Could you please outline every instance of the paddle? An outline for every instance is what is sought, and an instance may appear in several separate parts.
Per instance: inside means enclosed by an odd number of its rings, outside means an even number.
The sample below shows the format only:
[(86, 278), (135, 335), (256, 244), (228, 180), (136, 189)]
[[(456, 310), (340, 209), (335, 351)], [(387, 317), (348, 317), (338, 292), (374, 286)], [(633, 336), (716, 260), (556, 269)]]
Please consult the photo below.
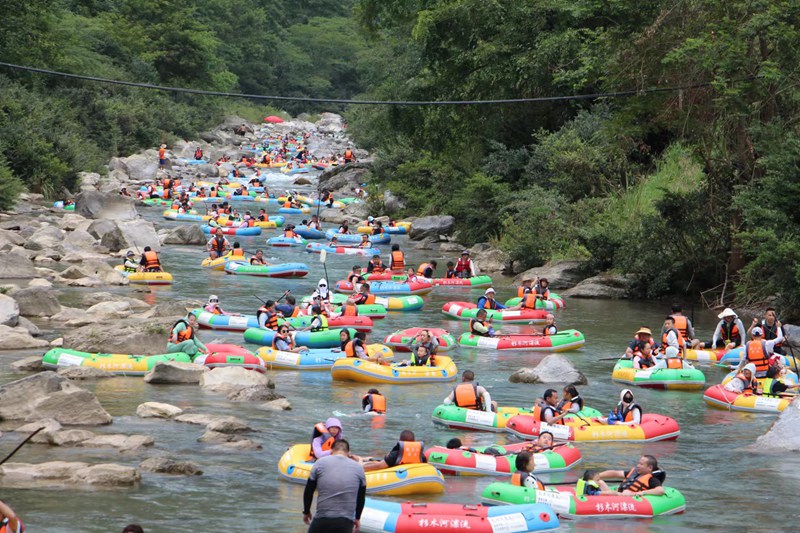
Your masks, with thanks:
[(45, 428), (44, 425), (33, 432), (27, 437), (11, 452), (4, 458), (0, 462), (0, 466), (6, 462), (24, 445)]
[(327, 282), (328, 278), (329, 280), (326, 266), (327, 252), (327, 251), (323, 249), (320, 253), (320, 262), (322, 263), (325, 273), (325, 278)]

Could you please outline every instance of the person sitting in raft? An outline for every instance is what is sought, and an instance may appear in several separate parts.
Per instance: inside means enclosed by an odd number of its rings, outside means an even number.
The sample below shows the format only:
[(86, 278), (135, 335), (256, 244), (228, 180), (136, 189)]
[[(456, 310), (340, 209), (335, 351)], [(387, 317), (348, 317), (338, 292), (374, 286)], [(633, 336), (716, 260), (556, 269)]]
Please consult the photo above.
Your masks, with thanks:
[(308, 225), (309, 228), (314, 229), (320, 231), (322, 230), (322, 227), (317, 215), (312, 215)]
[(546, 389), (541, 399), (537, 399), (535, 404), (532, 409), (534, 418), (539, 421), (551, 424), (559, 423), (563, 424), (561, 420), (567, 413), (560, 413), (557, 407), (559, 400), (557, 391), (553, 389)]
[(343, 439), (342, 424), (338, 418), (331, 417), (327, 419), (324, 424), (320, 423), (315, 425), (312, 433), (310, 455), (310, 460), (315, 460), (330, 455), (334, 443)]
[(369, 239), (369, 235), (367, 234), (362, 234), (361, 237), (361, 242), (358, 244), (358, 248), (363, 248), (367, 249), (372, 248), (372, 244), (370, 240)]
[(652, 345), (648, 343), (644, 343), (639, 351), (637, 351), (633, 358), (633, 368), (637, 370), (642, 370), (656, 366), (656, 361), (652, 353)]
[(448, 279), (456, 278), (457, 274), (454, 269), (454, 263), (451, 261), (446, 263), (446, 269), (445, 278)]
[(545, 486), (532, 473), (536, 466), (534, 456), (534, 454), (528, 451), (523, 451), (516, 455), (515, 463), (516, 471), (511, 477), (510, 481), (511, 485), (540, 490), (545, 490)]
[(207, 304), (204, 308), (205, 311), (212, 313), (216, 315), (233, 316), (242, 316), (238, 314), (225, 312), (219, 305), (219, 299), (217, 295), (210, 295)]
[(456, 277), (461, 278), (469, 278), (477, 276), (477, 269), (474, 263), (470, 257), (470, 253), (469, 250), (464, 250), (457, 262), (455, 268)]
[[(777, 318), (775, 308), (767, 308), (764, 317), (760, 322), (760, 326), (764, 333), (763, 340), (768, 341), (776, 339), (780, 336), (785, 339), (784, 331), (780, 322)], [(785, 355), (781, 342), (774, 344), (773, 350), (775, 354)], [(747, 333), (751, 334), (752, 329), (759, 324), (758, 318), (754, 318), (750, 328)]]
[(301, 330), (302, 331), (309, 331), (313, 332), (324, 331), (328, 330), (328, 321), (327, 317), (323, 315), (323, 311), (321, 307), (315, 305), (311, 307), (312, 318), (308, 327)]
[(407, 345), (411, 352), (415, 352), (419, 346), (424, 346), (431, 355), (435, 355), (437, 353), (439, 346), (438, 340), (431, 335), (429, 330), (425, 329), (421, 329), (416, 335)]
[(145, 272), (163, 272), (163, 271), (158, 254), (148, 246), (146, 246), (143, 251), (139, 264), (138, 270)]
[(301, 238), (299, 234), (298, 234), (294, 231), (295, 227), (293, 224), (288, 224), (284, 229), (284, 237), (293, 239), (297, 239)]
[(320, 295), (315, 293), (312, 297), (310, 306), (319, 306), (323, 315), (327, 317), (332, 318), (338, 315), (333, 314), (333, 309), (329, 301), (324, 300)]
[(674, 323), (674, 327), (678, 330), (685, 340), (685, 348), (692, 348), (695, 343), (695, 334), (691, 320), (682, 313), (682, 305), (676, 303), (671, 306), (671, 313)]
[(408, 429), (401, 432), (398, 442), (384, 458), (383, 460), (366, 462), (361, 459), (365, 472), (389, 468), (400, 465), (409, 464), (427, 463), (424, 453), (424, 443), (416, 441), (414, 433)]
[[(620, 470), (606, 470), (595, 475), (594, 480), (600, 488), (600, 494), (611, 496), (625, 496), (664, 495), (665, 491), (662, 485), (666, 475), (658, 466), (656, 458), (651, 455), (643, 455), (632, 469), (628, 472)], [(611, 490), (605, 482), (604, 479), (624, 479), (616, 490)]]
[(779, 379), (782, 369), (776, 365), (770, 367), (765, 378), (759, 383), (759, 387), (756, 393), (768, 396), (772, 396), (777, 397), (782, 396), (793, 397), (797, 395), (796, 393), (788, 393), (788, 389), (795, 389), (800, 388), (800, 384), (788, 385), (783, 382)]
[(635, 334), (633, 339), (626, 349), (624, 358), (629, 359), (633, 358), (637, 354), (642, 354), (642, 349), (645, 344), (649, 345), (653, 350), (657, 347), (652, 337), (652, 333), (650, 329), (646, 327), (641, 327)]
[(171, 328), (167, 346), (167, 353), (175, 353), (182, 352), (188, 354), (192, 359), (199, 353), (208, 353), (206, 346), (197, 338), (196, 333), (198, 328), (196, 316), (190, 313), (186, 318), (179, 319)]
[(381, 415), (386, 415), (387, 405), (386, 399), (376, 388), (371, 388), (362, 398), (362, 410), (366, 413), (375, 413)]
[(675, 326), (674, 318), (670, 315), (665, 318), (662, 330), (662, 336), (660, 349), (662, 353), (666, 353), (666, 349), (669, 347), (674, 347), (680, 354), (685, 348), (685, 340), (681, 333)]
[(419, 279), (412, 267), (409, 267), (406, 272), (406, 279), (405, 283), (417, 282), (420, 280)]
[(127, 188), (126, 187), (122, 187), (120, 191), (120, 195), (123, 196), (130, 197), (131, 195), (127, 190)]
[(547, 336), (555, 335), (558, 333), (558, 329), (555, 323), (555, 316), (551, 313), (546, 314), (546, 323), (542, 331), (542, 335)]
[(385, 272), (385, 267), (382, 263), (382, 261), (379, 254), (375, 254), (369, 262), (367, 266), (367, 273), (375, 273), (377, 274)]
[(725, 308), (717, 317), (721, 319), (716, 327), (710, 343), (701, 342), (696, 345), (699, 350), (708, 347), (709, 349), (722, 348), (729, 350), (743, 345), (743, 337), (745, 330), (742, 322), (731, 308)]
[(598, 473), (592, 470), (586, 470), (576, 484), (575, 494), (579, 496), (600, 495), (600, 489), (598, 483), (593, 479)]
[(454, 404), (458, 407), (474, 410), (490, 412), (496, 412), (497, 408), (497, 403), (493, 401), (487, 389), (474, 381), (475, 377), (474, 372), (470, 370), (465, 370), (462, 374), (462, 383), (456, 386), (451, 392), (442, 402), (446, 405)]
[(640, 406), (634, 402), (632, 391), (629, 389), (623, 389), (620, 394), (620, 401), (616, 407), (612, 410), (608, 417), (599, 418), (598, 420), (603, 423), (622, 425), (637, 425), (641, 423), (642, 414), (642, 410)]
[(307, 350), (307, 348), (302, 346), (296, 346), (290, 331), (288, 324), (283, 324), (279, 326), (277, 331), (272, 340), (272, 347), (276, 350), (287, 352), (299, 353)]
[(396, 273), (405, 273), (405, 258), (404, 254), (400, 249), (399, 244), (393, 244), (391, 248), (391, 252), (390, 257), (391, 257), (390, 270)]
[(554, 437), (552, 433), (548, 431), (543, 431), (539, 433), (536, 441), (534, 443), (530, 443), (525, 450), (531, 453), (540, 453), (544, 451), (552, 449), (556, 446), (554, 443)]
[(224, 256), (226, 252), (232, 249), (230, 241), (224, 237), (221, 229), (217, 228), (213, 237), (206, 243), (206, 248), (209, 253), (209, 256), (212, 260)]
[(574, 385), (566, 385), (562, 391), (562, 399), (557, 403), (556, 408), (557, 410), (565, 415), (578, 413), (584, 406), (584, 402), (577, 389)]
[(747, 363), (736, 376), (724, 385), (724, 389), (728, 391), (749, 396), (755, 393), (758, 389), (758, 382), (755, 377), (756, 367), (753, 363)]
[(279, 317), (276, 308), (276, 303), (272, 300), (268, 300), (256, 311), (256, 317), (258, 322), (259, 328), (266, 329), (277, 330)]
[(203, 150), (199, 148), (197, 148), (194, 154), (194, 160), (202, 160), (204, 155)]
[(418, 268), (416, 272), (418, 276), (422, 276), (423, 278), (430, 279), (434, 277), (435, 270), (437, 267), (437, 262), (434, 260), (429, 261), (429, 262), (421, 264)]
[(374, 226), (372, 230), (372, 235), (380, 235), (385, 233), (385, 229), (383, 227), (383, 223), (380, 221), (376, 221)]
[(330, 302), (331, 298), (331, 294), (328, 288), (327, 280), (323, 278), (319, 280), (317, 289), (312, 294), (312, 300), (315, 296), (319, 296), (322, 300), (326, 302)]
[(755, 365), (755, 378), (761, 378), (766, 377), (768, 369), (772, 366), (782, 367), (782, 357), (779, 355), (775, 355), (774, 350), (775, 345), (779, 344), (784, 340), (780, 326), (780, 321), (777, 324), (780, 336), (772, 340), (763, 340), (763, 330), (758, 326), (752, 328), (751, 333), (753, 339), (745, 345), (744, 353), (736, 370), (743, 368), (746, 363), (751, 363)]
[(258, 214), (256, 218), (257, 218), (257, 221), (264, 222), (269, 220), (266, 210), (262, 208), (263, 209), (260, 209)]
[(429, 352), (425, 346), (419, 345), (416, 350), (412, 352), (411, 357), (409, 362), (411, 366), (435, 366), (435, 356)]
[[(346, 357), (353, 357), (372, 361), (384, 366), (388, 366), (390, 364), (379, 354), (373, 357), (370, 357), (366, 349), (366, 332), (357, 332), (352, 340), (346, 341), (342, 340), (343, 349), (341, 350), (345, 352)], [(340, 333), (340, 340), (343, 339), (344, 335)], [(343, 328), (342, 332), (347, 332), (347, 330)]]
[(135, 256), (134, 252), (129, 250), (126, 255), (123, 261), (123, 267), (125, 272), (136, 272), (138, 268), (138, 264), (135, 260)]
[(499, 310), (506, 309), (505, 305), (501, 304), (495, 300), (495, 290), (491, 287), (486, 289), (484, 295), (478, 299), (477, 304), (478, 309), (486, 309)]
[(342, 234), (350, 234), (349, 226), (347, 222), (345, 220), (340, 226), (337, 232), (337, 233)]
[(360, 294), (355, 295), (350, 295), (343, 303), (340, 310), (340, 316), (358, 316), (359, 313), (358, 309), (358, 305), (355, 300), (355, 296), (360, 296)]
[(331, 236), (330, 240), (327, 244), (328, 247), (335, 248), (339, 246), (338, 239), (336, 235), (332, 235), (334, 236)]
[(276, 305), (276, 311), (284, 317), (294, 317), (299, 315), (299, 309), (296, 304), (296, 300), (294, 296), (290, 295), (288, 289), (284, 294), (285, 298), (285, 302)]
[(533, 280), (529, 278), (525, 278), (527, 279), (522, 280), (522, 286), (518, 287), (517, 294), (518, 297), (522, 298), (526, 295), (533, 292), (532, 284)]
[(656, 358), (655, 368), (681, 369), (687, 367), (691, 368), (691, 365), (683, 360), (680, 353), (676, 347), (672, 346), (668, 346), (665, 350), (663, 354), (659, 354)]
[(536, 298), (546, 301), (549, 300), (550, 293), (549, 292), (549, 281), (545, 278), (539, 278), (537, 283), (533, 286), (533, 293)]
[(238, 260), (240, 261), (245, 259), (245, 255), (244, 251), (241, 247), (241, 244), (236, 241), (233, 243), (233, 247), (230, 253), (230, 258), (233, 260)]
[(487, 318), (487, 313), (485, 309), (480, 309), (477, 313), (475, 318), (471, 319), (469, 323), (469, 330), (472, 335), (488, 337), (494, 337), (498, 332), (493, 329), (492, 324), (492, 319)]
[(361, 275), (361, 269), (360, 265), (354, 265), (351, 272), (347, 278), (347, 282), (353, 284), (353, 290), (357, 292), (360, 288), (360, 285), (365, 282), (365, 278)]
[(260, 250), (257, 250), (254, 256), (250, 258), (250, 261), (249, 261), (251, 265), (267, 265), (267, 263), (263, 256), (263, 251), (259, 249)]
[(374, 304), (376, 300), (376, 296), (370, 293), (370, 284), (366, 282), (361, 284), (360, 291), (352, 296), (353, 302), (357, 305), (367, 305)]

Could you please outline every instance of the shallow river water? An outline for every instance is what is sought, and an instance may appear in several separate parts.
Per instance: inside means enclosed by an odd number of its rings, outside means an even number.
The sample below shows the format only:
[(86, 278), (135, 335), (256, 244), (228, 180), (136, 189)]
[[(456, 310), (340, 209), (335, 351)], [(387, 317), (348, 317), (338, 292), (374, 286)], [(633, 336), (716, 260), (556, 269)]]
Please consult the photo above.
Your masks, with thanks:
[[(274, 414), (226, 401), (223, 396), (203, 392), (196, 386), (161, 386), (145, 384), (141, 378), (121, 377), (88, 385), (115, 419), (112, 426), (94, 431), (153, 435), (157, 444), (145, 453), (121, 454), (108, 449), (58, 448), (29, 444), (15, 456), (14, 461), (80, 460), (136, 465), (149, 454), (165, 453), (199, 463), (205, 474), (189, 478), (146, 474), (137, 488), (116, 490), (5, 489), (1, 494), (22, 516), (31, 531), (64, 532), (116, 532), (129, 522), (139, 522), (148, 532), (243, 531), (302, 532), (302, 487), (279, 480), (277, 465), (279, 457), (292, 443), (307, 442), (313, 424), (333, 415), (339, 416), (355, 453), (380, 456), (394, 444), (401, 429), (410, 429), (427, 444), (443, 444), (454, 435), (473, 445), (507, 441), (503, 434), (454, 431), (433, 426), (430, 414), (455, 384), (436, 384), (378, 387), (390, 400), (386, 420), (359, 415), (361, 397), (369, 385), (332, 381), (328, 372), (271, 372), (279, 392), (291, 400), (293, 410)], [(800, 463), (796, 456), (758, 455), (744, 449), (768, 428), (774, 418), (714, 410), (703, 404), (701, 392), (633, 391), (644, 410), (676, 417), (682, 429), (678, 441), (646, 444), (580, 444), (584, 462), (566, 476), (571, 479), (585, 468), (630, 468), (642, 453), (654, 454), (668, 474), (667, 483), (686, 494), (686, 513), (653, 520), (611, 521), (562, 521), (561, 531), (586, 530), (640, 532), (652, 531), (777, 530), (800, 519), (800, 482), (795, 473)], [(571, 300), (556, 318), (561, 328), (577, 328), (586, 335), (586, 346), (567, 355), (591, 382), (580, 390), (588, 405), (606, 412), (616, 403), (621, 387), (609, 380), (614, 361), (597, 361), (618, 355), (638, 326), (659, 327), (668, 305), (648, 302)], [(152, 304), (180, 296), (205, 299), (210, 292), (220, 296), (224, 309), (252, 314), (259, 304), (255, 296), (276, 298), (286, 287), (297, 295), (309, 294), (323, 273), (318, 255), (293, 250), (264, 248), (273, 261), (305, 261), (312, 269), (307, 279), (282, 281), (201, 271), (201, 247), (170, 247), (162, 253), (162, 260), (177, 282), (171, 287), (155, 288), (147, 300)], [(203, 427), (135, 416), (136, 405), (146, 401), (168, 402), (193, 411), (237, 415), (260, 431), (251, 437), (263, 443), (264, 450), (249, 452), (231, 451), (197, 442)], [(509, 383), (508, 376), (519, 367), (535, 365), (544, 355), (457, 349), (451, 352), (460, 371), (472, 369), (501, 405), (529, 405), (547, 387)], [(442, 289), (427, 297), (423, 312), (395, 313), (378, 322), (369, 339), (375, 343), (394, 330), (419, 325), (444, 327), (459, 335), (466, 324), (445, 318), (440, 307), (448, 300), (477, 299), (480, 290)], [(474, 503), (492, 478), (446, 477), (447, 487), (443, 496), (416, 499)], [(355, 261), (328, 256), (330, 283), (342, 278)], [(241, 334), (205, 332), (200, 333), (203, 341), (241, 342)], [(697, 312), (696, 321), (701, 336), (710, 336), (716, 318)], [(239, 239), (248, 251), (260, 246), (275, 232), (268, 229), (263, 236)], [(495, 281), (501, 302), (515, 292), (508, 279)], [(4, 382), (20, 377), (9, 373), (8, 364), (20, 354), (6, 354), (1, 357)], [(719, 382), (725, 373), (719, 368), (702, 367), (709, 383)], [(10, 451), (19, 439), (12, 433), (5, 433), (1, 441), (3, 452)], [(415, 265), (429, 257), (409, 248), (406, 254)], [(160, 210), (150, 209), (146, 217), (157, 221)], [(524, 332), (523, 326), (503, 328), (509, 331)], [(404, 245), (406, 236), (395, 240)]]

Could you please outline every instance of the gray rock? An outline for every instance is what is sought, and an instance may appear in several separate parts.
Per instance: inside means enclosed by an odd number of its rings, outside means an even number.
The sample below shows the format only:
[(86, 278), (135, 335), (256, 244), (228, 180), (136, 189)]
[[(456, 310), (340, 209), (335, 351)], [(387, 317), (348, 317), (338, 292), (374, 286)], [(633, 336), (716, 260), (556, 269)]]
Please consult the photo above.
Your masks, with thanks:
[(269, 411), (278, 411), (291, 410), (292, 407), (289, 401), (285, 398), (280, 398), (275, 400), (267, 402), (258, 406), (257, 408), (262, 410)]
[(384, 212), (388, 214), (393, 214), (398, 212), (406, 207), (404, 202), (398, 197), (390, 191), (386, 190), (383, 195), (384, 201)]
[(0, 350), (11, 350), (33, 348), (38, 348), (50, 345), (46, 340), (34, 338), (25, 328), (19, 327), (13, 328), (6, 326), (0, 325)]
[(202, 231), (199, 225), (189, 224), (185, 224), (171, 230), (166, 235), (162, 241), (163, 244), (188, 245), (198, 245), (205, 244), (208, 239)]
[(16, 300), (4, 294), (0, 293), (0, 325), (6, 325), (4, 326), (14, 327), (18, 325), (20, 312), (19, 306)]
[(158, 168), (157, 152), (153, 150), (149, 150), (142, 154), (135, 154), (120, 160), (121, 168), (119, 169), (126, 173), (131, 180), (151, 180), (155, 178)]
[(106, 234), (111, 232), (115, 230), (117, 226), (115, 222), (111, 220), (107, 219), (98, 219), (93, 221), (92, 221), (87, 230), (88, 233), (97, 239), (101, 239)]
[(627, 275), (606, 273), (583, 280), (572, 288), (563, 291), (560, 295), (578, 298), (617, 299), (623, 299), (628, 297), (630, 292), (633, 281), (633, 276)]
[(52, 434), (49, 441), (49, 444), (57, 446), (73, 446), (95, 437), (95, 435), (92, 431), (77, 429), (73, 429), (69, 430), (64, 430), (58, 431)]
[(209, 372), (202, 374), (200, 381), (200, 387), (207, 391), (218, 392), (228, 394), (249, 387), (259, 387), (266, 388), (270, 386), (270, 381), (264, 374), (239, 367), (222, 367), (213, 369)]
[[(40, 288), (50, 288), (54, 285), (49, 280), (41, 278), (36, 278), (29, 281), (28, 286), (30, 289), (35, 287)], [(41, 263), (38, 259), (42, 256), (37, 256), (33, 261)], [(56, 262), (48, 259), (50, 258), (44, 258), (53, 263)]]
[(101, 245), (107, 248), (112, 252), (117, 252), (123, 250), (143, 250), (148, 246), (155, 251), (160, 251), (160, 246), (159, 239), (152, 222), (141, 220), (129, 220), (125, 221), (117, 221), (115, 229), (103, 235), (100, 242)]
[(226, 418), (215, 419), (206, 426), (207, 431), (212, 431), (231, 434), (232, 433), (238, 433), (251, 432), (252, 428), (244, 421), (231, 417), (230, 419)]
[(447, 235), (451, 233), (455, 225), (455, 220), (453, 216), (447, 215), (441, 215), (437, 216), (431, 216), (421, 217), (414, 220), (410, 233), (410, 238), (414, 240), (420, 240), (426, 237), (430, 237), (436, 239), (441, 235)]
[(212, 424), (220, 424), (225, 422), (239, 426), (247, 426), (247, 423), (243, 420), (239, 418), (231, 416), (200, 413), (185, 413), (174, 418), (177, 422), (208, 426)]
[(312, 182), (307, 178), (301, 176), (297, 178), (293, 181), (293, 185), (298, 185), (303, 186), (312, 185)]
[(198, 464), (190, 461), (181, 461), (165, 456), (158, 456), (149, 458), (139, 464), (138, 468), (143, 471), (173, 475), (185, 475), (189, 476), (196, 475), (202, 475), (203, 473)]
[(26, 239), (17, 233), (15, 232), (3, 229), (0, 229), (0, 247), (7, 245), (22, 246), (26, 243)]
[(220, 444), (233, 449), (244, 450), (255, 450), (262, 449), (262, 446), (254, 441), (240, 435), (235, 434), (223, 433), (210, 430), (207, 430), (202, 436), (198, 438), (198, 442), (201, 442), (213, 444)]
[(138, 469), (126, 466), (111, 463), (91, 465), (83, 462), (74, 462), (54, 461), (39, 464), (21, 463), (10, 463), (0, 466), (0, 479), (5, 488), (18, 488), (51, 486), (55, 488), (66, 486), (111, 487), (132, 486), (142, 479)]
[(41, 335), (40, 328), (35, 324), (26, 318), (24, 317), (19, 317), (18, 323), (17, 327), (21, 327), (28, 331), (32, 336), (36, 337)]
[(61, 311), (61, 306), (53, 290), (45, 288), (35, 287), (30, 287), (13, 291), (9, 295), (17, 301), (21, 316), (46, 317), (51, 317)]
[(126, 451), (152, 446), (155, 442), (153, 437), (145, 435), (104, 434), (102, 435), (97, 435), (87, 440), (80, 442), (80, 446), (87, 447), (108, 447), (117, 448), (121, 450)]
[(77, 366), (68, 366), (70, 367), (59, 368), (57, 371), (58, 374), (72, 380), (96, 379), (109, 378), (117, 377), (113, 374), (100, 368)]
[(18, 371), (31, 371), (38, 372), (44, 370), (44, 367), (42, 361), (42, 356), (38, 355), (30, 356), (11, 363), (12, 368)]
[(782, 328), (787, 339), (786, 343), (790, 345), (793, 348), (800, 348), (800, 326), (789, 324), (782, 324)]
[(49, 225), (45, 225), (37, 230), (27, 239), (28, 243), (32, 243), (38, 246), (38, 248), (29, 248), (32, 249), (39, 249), (37, 250), (52, 248), (58, 246), (64, 239), (66, 235), (64, 231), (57, 227)]
[(179, 318), (184, 317), (190, 311), (204, 306), (206, 302), (198, 300), (175, 299), (158, 304), (139, 316), (144, 319), (157, 318), (171, 318), (173, 322)]
[(82, 251), (90, 251), (95, 249), (98, 240), (86, 231), (77, 228), (76, 230), (69, 232), (66, 236), (63, 243), (65, 250)]
[(210, 370), (208, 367), (198, 364), (169, 361), (156, 363), (152, 369), (145, 376), (143, 381), (153, 384), (194, 384), (199, 383), (202, 375)]
[(513, 383), (522, 383), (535, 384), (542, 383), (546, 384), (553, 383), (565, 384), (586, 385), (588, 382), (585, 376), (573, 366), (573, 365), (566, 357), (556, 354), (546, 356), (535, 368), (521, 368), (513, 373), (508, 380)]
[(31, 442), (47, 444), (51, 443), (54, 434), (58, 432), (62, 429), (62, 425), (57, 421), (53, 419), (43, 419), (28, 423), (15, 429), (15, 432), (24, 434), (27, 436), (36, 431), (42, 429), (36, 435), (32, 437)]
[(135, 209), (134, 202), (131, 198), (122, 196), (114, 193), (102, 193), (98, 191), (86, 190), (76, 195), (75, 202), (75, 213), (90, 219), (111, 219), (117, 221), (128, 221), (138, 219), (138, 214)]
[(0, 279), (29, 279), (38, 277), (34, 266), (31, 260), (25, 255), (13, 251), (8, 253), (4, 252), (0, 254)]
[(125, 301), (109, 301), (97, 303), (85, 311), (97, 320), (102, 321), (125, 318), (131, 315), (133, 311), (129, 302)]
[(758, 438), (750, 450), (759, 453), (775, 454), (777, 452), (795, 452), (800, 451), (800, 404), (795, 400), (781, 413), (766, 433)]
[(511, 268), (511, 260), (507, 253), (494, 247), (487, 243), (479, 243), (470, 248), (470, 256), (475, 263), (480, 273), (509, 273)]
[(340, 165), (326, 169), (319, 177), (319, 187), (328, 189), (335, 192), (347, 193), (354, 187), (358, 186), (365, 181), (371, 165), (366, 163), (351, 163), (346, 165)]
[(176, 406), (170, 404), (157, 402), (145, 402), (136, 407), (136, 415), (142, 418), (160, 418), (169, 419), (183, 414), (183, 410)]
[(547, 278), (550, 289), (559, 290), (573, 287), (585, 278), (584, 274), (586, 267), (586, 261), (580, 260), (559, 260), (561, 261), (548, 262), (544, 266), (531, 268), (515, 277), (514, 281), (515, 285), (521, 285), (522, 281), (526, 279)]
[(279, 399), (284, 397), (271, 390), (262, 385), (258, 385), (240, 389), (230, 393), (227, 397), (228, 401), (239, 402), (262, 401), (271, 401)]
[[(174, 323), (174, 319), (170, 318), (142, 319), (137, 317), (127, 319), (111, 321), (104, 323), (95, 323), (67, 331), (64, 337), (64, 345), (76, 350), (89, 352), (141, 354), (143, 349), (157, 353), (164, 353), (169, 328)], [(108, 331), (115, 331), (114, 335), (109, 336)]]

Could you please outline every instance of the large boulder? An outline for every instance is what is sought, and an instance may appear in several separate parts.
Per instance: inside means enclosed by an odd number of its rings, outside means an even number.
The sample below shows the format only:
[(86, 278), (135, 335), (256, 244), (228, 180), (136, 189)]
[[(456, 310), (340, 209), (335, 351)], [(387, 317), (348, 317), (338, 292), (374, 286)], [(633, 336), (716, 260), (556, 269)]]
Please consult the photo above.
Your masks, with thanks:
[(150, 457), (138, 465), (138, 468), (143, 471), (173, 475), (202, 475), (202, 471), (196, 463), (189, 461), (181, 461), (165, 456)]
[(507, 253), (494, 247), (487, 243), (479, 243), (470, 248), (470, 255), (481, 273), (485, 274), (490, 273), (507, 273), (511, 270), (512, 266), (510, 258)]
[(102, 321), (125, 318), (129, 316), (134, 312), (129, 302), (125, 301), (107, 301), (95, 304), (86, 310), (87, 313), (97, 318), (98, 321)]
[(10, 463), (0, 466), (0, 479), (5, 488), (17, 487), (22, 488), (31, 486), (39, 488), (46, 486), (61, 488), (66, 485), (70, 486), (109, 487), (133, 486), (142, 478), (137, 468), (110, 463), (92, 465), (82, 462), (53, 461), (39, 464), (21, 463)]
[(119, 169), (126, 173), (131, 180), (153, 180), (158, 170), (158, 165), (157, 152), (151, 150), (141, 154), (135, 154), (119, 160)]
[(50, 345), (46, 340), (34, 338), (27, 329), (20, 327), (11, 327), (0, 324), (0, 350), (13, 350), (44, 347)]
[(114, 378), (117, 376), (116, 375), (100, 368), (79, 366), (67, 366), (57, 370), (58, 374), (73, 380), (99, 379)]
[(800, 451), (800, 402), (794, 401), (781, 413), (766, 433), (758, 438), (755, 443), (750, 449), (752, 451), (773, 454), (784, 452), (796, 452)]
[(68, 252), (73, 251), (81, 252), (84, 251), (93, 251), (96, 249), (97, 239), (85, 230), (80, 229), (76, 229), (66, 234), (63, 242), (64, 250)]
[(34, 232), (27, 240), (27, 244), (34, 244), (34, 247), (27, 246), (31, 249), (39, 250), (53, 248), (62, 243), (66, 235), (64, 231), (55, 226), (49, 225), (45, 225)]
[(145, 402), (136, 407), (136, 415), (142, 418), (164, 418), (166, 419), (173, 418), (182, 414), (183, 410), (176, 406), (170, 404), (157, 402)]
[(33, 356), (29, 356), (13, 362), (10, 366), (16, 371), (21, 372), (38, 372), (44, 370), (42, 355), (35, 355)]
[(169, 299), (171, 300), (157, 304), (149, 310), (141, 314), (139, 318), (155, 318), (168, 317), (173, 319), (173, 321), (183, 316), (186, 316), (187, 312), (204, 306), (206, 302), (198, 300), (182, 299)]
[(98, 191), (90, 190), (86, 190), (79, 193), (75, 198), (75, 213), (90, 219), (112, 219), (116, 221), (126, 221), (138, 219), (138, 215), (132, 198), (113, 193), (102, 193)]
[(369, 171), (371, 165), (363, 163), (352, 163), (344, 165), (339, 165), (326, 169), (319, 177), (319, 185), (320, 189), (325, 188), (335, 192), (347, 193), (353, 188), (358, 186), (365, 181), (365, 176)]
[(509, 379), (511, 383), (546, 384), (554, 383), (563, 384), (586, 385), (588, 382), (585, 376), (573, 366), (569, 359), (561, 355), (555, 354), (545, 357), (535, 368), (521, 368), (512, 374)]
[(415, 219), (410, 231), (410, 238), (414, 240), (420, 240), (426, 237), (431, 237), (437, 240), (440, 235), (447, 235), (451, 233), (455, 225), (455, 220), (453, 216), (447, 215), (438, 215), (436, 216), (428, 216)]
[(32, 262), (28, 256), (15, 250), (11, 250), (13, 251), (0, 253), (0, 279), (29, 279), (39, 277)]
[(98, 219), (92, 221), (86, 231), (91, 235), (97, 239), (101, 239), (107, 233), (109, 233), (115, 230), (117, 226), (113, 220), (105, 219)]
[(72, 266), (61, 273), (61, 278), (73, 281), (67, 283), (71, 285), (83, 286), (83, 283), (73, 283), (77, 281), (88, 280), (93, 283), (85, 283), (89, 286), (110, 285), (128, 285), (130, 282), (121, 272), (113, 268), (105, 261), (93, 259), (84, 259), (78, 264)]
[[(173, 318), (161, 318), (149, 319), (131, 318), (101, 323), (94, 323), (68, 331), (64, 336), (64, 345), (76, 350), (90, 352), (140, 354), (147, 355), (165, 352), (169, 328), (174, 322)], [(113, 331), (113, 335), (108, 334)]]
[(259, 401), (266, 402), (284, 398), (273, 390), (262, 385), (257, 385), (236, 390), (228, 394), (228, 400), (235, 402), (246, 402)]
[(633, 283), (633, 277), (629, 275), (604, 273), (584, 280), (573, 287), (562, 292), (561, 295), (576, 298), (603, 299), (623, 299), (628, 297)]
[(0, 248), (7, 245), (18, 246), (23, 246), (27, 240), (25, 238), (16, 232), (3, 229), (0, 229)]
[(142, 220), (127, 220), (125, 221), (117, 221), (115, 229), (103, 235), (100, 242), (101, 245), (107, 248), (112, 252), (117, 252), (123, 250), (137, 250), (141, 251), (148, 246), (155, 251), (160, 251), (160, 241), (154, 227), (153, 222)]
[(153, 445), (155, 441), (152, 436), (144, 435), (105, 434), (101, 435), (97, 435), (87, 440), (82, 441), (79, 445), (85, 447), (108, 447), (117, 448), (123, 451), (129, 451)]
[(250, 387), (260, 387), (265, 389), (274, 387), (268, 377), (261, 373), (252, 371), (241, 367), (223, 367), (213, 369), (209, 372), (202, 374), (199, 384), (205, 390), (227, 394)]
[(787, 340), (785, 342), (793, 348), (800, 348), (800, 326), (789, 324), (783, 324), (782, 327)]
[(337, 114), (326, 112), (320, 115), (321, 118), (315, 123), (318, 133), (325, 135), (333, 135), (344, 132), (345, 127), (344, 118)]
[(170, 362), (158, 362), (154, 366), (144, 377), (144, 381), (153, 384), (196, 384), (200, 382), (202, 375), (211, 370), (207, 367), (199, 364), (169, 361)]
[(388, 190), (386, 190), (383, 195), (384, 205), (384, 212), (387, 214), (393, 214), (397, 212), (406, 207), (404, 202), (392, 192)]
[(586, 261), (580, 260), (561, 260), (559, 261), (549, 262), (540, 267), (535, 267), (525, 271), (517, 276), (514, 280), (515, 285), (521, 285), (522, 281), (526, 279), (546, 278), (550, 288), (556, 290), (567, 289), (573, 287), (586, 277), (583, 274), (586, 268)]
[(53, 372), (47, 371), (5, 384), (0, 389), (0, 418), (15, 420), (37, 420), (51, 418), (63, 425), (102, 425), (111, 423), (112, 417), (106, 412), (92, 393), (74, 385), (68, 379)]
[(199, 225), (191, 224), (185, 224), (171, 230), (163, 237), (162, 244), (189, 245), (196, 245), (205, 244), (208, 240)]
[(19, 323), (20, 309), (18, 303), (16, 300), (4, 294), (0, 293), (0, 325), (15, 327)]
[(37, 287), (29, 287), (22, 289), (16, 290), (8, 294), (18, 303), (21, 316), (46, 317), (50, 317), (60, 312), (62, 307), (57, 298), (55, 292), (50, 289)]

